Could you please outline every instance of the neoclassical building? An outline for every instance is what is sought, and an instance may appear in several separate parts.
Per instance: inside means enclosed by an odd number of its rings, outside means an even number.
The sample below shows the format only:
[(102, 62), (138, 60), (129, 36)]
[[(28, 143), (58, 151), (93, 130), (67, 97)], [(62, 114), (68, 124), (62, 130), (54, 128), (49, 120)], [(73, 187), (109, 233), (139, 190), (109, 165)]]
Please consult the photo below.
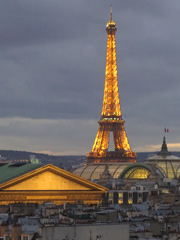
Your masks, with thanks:
[(26, 203), (41, 203), (50, 201), (56, 204), (71, 203), (79, 202), (84, 203), (94, 204), (102, 202), (102, 195), (106, 193), (108, 189), (64, 170), (50, 164), (46, 165), (29, 163), (21, 164), (23, 163), (1, 163), (0, 168), (0, 205), (3, 204), (4, 205), (17, 202)]

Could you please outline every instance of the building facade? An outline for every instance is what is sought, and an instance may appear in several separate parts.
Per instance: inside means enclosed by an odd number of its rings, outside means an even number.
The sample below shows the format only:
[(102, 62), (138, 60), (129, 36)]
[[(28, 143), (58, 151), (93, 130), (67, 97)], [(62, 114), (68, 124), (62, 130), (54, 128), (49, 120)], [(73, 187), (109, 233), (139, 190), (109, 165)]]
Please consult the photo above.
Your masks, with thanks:
[(56, 203), (54, 204), (72, 203), (76, 202), (94, 204), (102, 202), (102, 195), (108, 191), (107, 189), (99, 185), (87, 180), (77, 176), (73, 174), (50, 164), (46, 165), (36, 164), (29, 163), (21, 165), (19, 164), (10, 164), (6, 163), (0, 167), (0, 205), (7, 204), (18, 202), (27, 203), (41, 203), (50, 201)]

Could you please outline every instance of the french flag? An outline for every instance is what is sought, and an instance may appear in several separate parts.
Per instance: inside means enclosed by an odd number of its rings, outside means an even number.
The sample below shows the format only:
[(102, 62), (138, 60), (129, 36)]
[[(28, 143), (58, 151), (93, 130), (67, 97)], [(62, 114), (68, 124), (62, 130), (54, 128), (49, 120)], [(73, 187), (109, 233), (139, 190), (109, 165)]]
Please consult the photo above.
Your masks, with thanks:
[(168, 134), (169, 130), (168, 128), (164, 128), (164, 132), (166, 133), (167, 132)]

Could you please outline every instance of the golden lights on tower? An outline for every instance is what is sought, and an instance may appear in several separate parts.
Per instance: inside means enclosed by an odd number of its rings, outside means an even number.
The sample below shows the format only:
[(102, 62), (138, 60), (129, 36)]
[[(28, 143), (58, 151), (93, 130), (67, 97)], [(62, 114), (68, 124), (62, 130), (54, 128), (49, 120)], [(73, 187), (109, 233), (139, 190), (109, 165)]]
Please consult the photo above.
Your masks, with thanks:
[[(116, 53), (116, 49), (115, 34), (117, 30), (116, 23), (112, 19), (112, 7), (111, 5), (110, 19), (106, 26), (107, 38), (107, 52), (106, 59), (105, 80), (104, 93), (102, 110), (101, 114), (101, 118), (99, 122), (99, 127), (92, 150), (87, 156), (89, 163), (98, 162), (110, 162), (114, 161), (115, 162), (123, 161), (136, 162), (136, 154), (132, 152), (128, 141), (124, 127), (124, 122), (121, 115), (120, 103), (119, 99), (118, 80), (117, 68)], [(108, 151), (109, 144), (110, 132), (113, 132), (114, 148), (115, 151)]]

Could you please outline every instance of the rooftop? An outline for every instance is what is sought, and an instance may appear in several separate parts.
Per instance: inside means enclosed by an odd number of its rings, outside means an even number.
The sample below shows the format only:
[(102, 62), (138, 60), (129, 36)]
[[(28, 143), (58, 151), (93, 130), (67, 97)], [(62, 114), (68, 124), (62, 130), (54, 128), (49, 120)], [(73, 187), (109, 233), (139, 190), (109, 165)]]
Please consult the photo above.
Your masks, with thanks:
[(20, 176), (26, 173), (31, 172), (31, 171), (39, 168), (43, 166), (43, 164), (36, 164), (28, 163), (22, 164), (18, 163), (5, 163), (0, 165), (0, 184), (4, 183), (10, 180)]

